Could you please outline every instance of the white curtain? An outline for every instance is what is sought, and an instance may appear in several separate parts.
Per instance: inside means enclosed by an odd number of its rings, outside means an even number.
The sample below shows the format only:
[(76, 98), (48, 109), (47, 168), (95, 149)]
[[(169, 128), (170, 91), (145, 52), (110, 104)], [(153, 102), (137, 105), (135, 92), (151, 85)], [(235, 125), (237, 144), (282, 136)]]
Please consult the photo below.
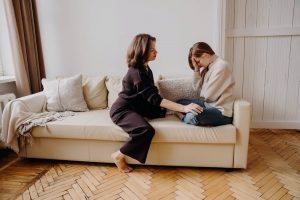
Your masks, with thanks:
[(12, 0), (0, 0), (0, 25), (1, 29), (0, 30), (0, 57), (3, 67), (7, 71), (11, 74), (4, 74), (7, 75), (14, 75), (16, 80), (17, 96), (25, 96), (31, 94), (30, 89), (28, 77), (27, 73), (24, 66), (25, 66), (19, 38), (18, 33), (15, 16), (13, 8)]

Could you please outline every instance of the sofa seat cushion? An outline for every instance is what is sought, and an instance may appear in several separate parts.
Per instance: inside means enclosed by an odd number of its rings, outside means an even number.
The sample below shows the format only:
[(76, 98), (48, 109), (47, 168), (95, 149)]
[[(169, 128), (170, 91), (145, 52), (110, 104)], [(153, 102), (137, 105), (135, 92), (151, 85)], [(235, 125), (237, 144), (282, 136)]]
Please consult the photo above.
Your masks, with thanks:
[[(68, 117), (57, 121), (49, 122), (46, 127), (35, 127), (32, 132), (33, 137), (50, 138), (86, 139), (93, 140), (118, 141), (127, 141), (129, 138), (128, 134), (124, 132), (121, 128), (115, 125), (111, 120), (109, 116), (109, 110), (106, 109), (102, 110), (94, 110), (86, 112), (79, 112), (75, 114), (75, 116)], [(173, 115), (169, 115), (165, 118), (162, 118), (151, 120), (150, 123), (155, 128), (156, 132), (152, 142), (163, 142), (186, 143), (236, 143), (236, 128), (232, 125), (228, 125), (213, 127), (199, 127), (185, 124)]]

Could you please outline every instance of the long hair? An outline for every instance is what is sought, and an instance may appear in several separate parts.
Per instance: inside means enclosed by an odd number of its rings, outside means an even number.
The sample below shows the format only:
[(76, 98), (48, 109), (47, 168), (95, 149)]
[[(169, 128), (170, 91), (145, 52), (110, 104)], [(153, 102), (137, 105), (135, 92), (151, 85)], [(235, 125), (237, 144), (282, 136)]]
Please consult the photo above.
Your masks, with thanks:
[(156, 38), (148, 34), (139, 34), (135, 36), (130, 45), (127, 51), (127, 61), (128, 67), (132, 67), (137, 68), (142, 67), (147, 60), (150, 47), (150, 43), (151, 41), (154, 42), (156, 41)]
[(209, 55), (214, 55), (215, 53), (212, 49), (207, 43), (203, 42), (198, 42), (196, 43), (190, 48), (188, 58), (189, 65), (192, 70), (194, 70), (194, 67), (192, 63), (192, 56), (199, 57), (200, 57), (204, 54), (203, 53), (211, 54)]

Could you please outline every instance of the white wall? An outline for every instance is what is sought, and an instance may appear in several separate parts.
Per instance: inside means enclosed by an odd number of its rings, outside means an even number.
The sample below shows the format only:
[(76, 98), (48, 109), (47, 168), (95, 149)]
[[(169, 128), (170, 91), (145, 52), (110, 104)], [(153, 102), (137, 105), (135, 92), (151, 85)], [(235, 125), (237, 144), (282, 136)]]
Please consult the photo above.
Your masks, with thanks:
[(300, 66), (299, 68), (300, 59), (299, 55), (300, 49), (300, 0), (275, 0), (271, 1), (265, 0), (227, 0), (226, 49), (225, 56), (228, 61), (232, 63), (234, 75), (236, 80), (236, 92), (237, 96), (246, 99), (252, 103), (252, 127), (259, 128), (289, 128), (300, 129)]
[(198, 41), (206, 41), (214, 48), (217, 53), (220, 52), (218, 8), (220, 0), (214, 0), (210, 1), (204, 0), (96, 0), (38, 0), (37, 6), (47, 78), (53, 78), (60, 75), (69, 75), (81, 72), (88, 75), (111, 74), (118, 75), (122, 75), (127, 71), (126, 58), (126, 54), (127, 48), (134, 36), (139, 33), (149, 33), (157, 38), (157, 45), (158, 55), (156, 60), (150, 64), (151, 67), (155, 74), (172, 75), (187, 75), (191, 73), (187, 63), (187, 53), (192, 44)]

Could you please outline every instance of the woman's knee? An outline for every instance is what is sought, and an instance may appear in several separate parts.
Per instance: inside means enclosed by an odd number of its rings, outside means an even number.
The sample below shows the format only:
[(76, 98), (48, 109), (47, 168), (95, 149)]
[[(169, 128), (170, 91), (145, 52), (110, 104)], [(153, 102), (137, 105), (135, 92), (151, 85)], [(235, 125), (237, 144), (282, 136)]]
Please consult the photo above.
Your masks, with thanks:
[(144, 125), (142, 129), (143, 129), (142, 133), (143, 131), (143, 135), (145, 135), (147, 137), (152, 138), (155, 134), (155, 129), (150, 125), (145, 125), (145, 127)]

